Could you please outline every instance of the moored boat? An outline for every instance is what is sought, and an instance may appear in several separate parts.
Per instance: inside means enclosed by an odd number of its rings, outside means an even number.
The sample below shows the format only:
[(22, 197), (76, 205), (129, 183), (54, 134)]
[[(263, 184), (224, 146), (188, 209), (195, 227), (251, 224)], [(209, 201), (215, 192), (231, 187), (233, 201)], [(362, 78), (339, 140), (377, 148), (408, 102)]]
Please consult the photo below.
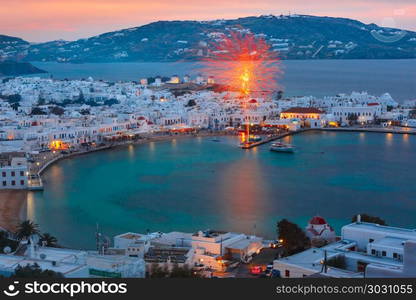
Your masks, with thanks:
[(272, 143), (271, 148), (270, 146), (270, 151), (278, 152), (289, 153), (294, 153), (296, 147), (290, 144), (286, 144), (279, 142), (276, 143)]

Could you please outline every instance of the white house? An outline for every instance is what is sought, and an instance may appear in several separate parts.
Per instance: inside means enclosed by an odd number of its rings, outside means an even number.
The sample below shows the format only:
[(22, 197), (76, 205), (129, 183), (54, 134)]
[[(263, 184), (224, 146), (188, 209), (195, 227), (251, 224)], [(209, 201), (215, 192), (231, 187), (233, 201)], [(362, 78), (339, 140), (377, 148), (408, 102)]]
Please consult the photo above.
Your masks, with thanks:
[(23, 189), (27, 188), (28, 184), (28, 168), (27, 161), (25, 157), (13, 157), (13, 158), (1, 161), (0, 162), (0, 189)]
[(365, 277), (416, 277), (416, 230), (386, 226), (363, 222), (358, 218), (357, 222), (347, 225), (342, 228), (342, 233), (341, 240), (320, 248), (312, 248), (291, 256), (282, 258), (274, 261), (274, 269), (279, 270), (282, 277), (303, 277), (318, 273), (322, 273), (330, 277), (360, 278)]

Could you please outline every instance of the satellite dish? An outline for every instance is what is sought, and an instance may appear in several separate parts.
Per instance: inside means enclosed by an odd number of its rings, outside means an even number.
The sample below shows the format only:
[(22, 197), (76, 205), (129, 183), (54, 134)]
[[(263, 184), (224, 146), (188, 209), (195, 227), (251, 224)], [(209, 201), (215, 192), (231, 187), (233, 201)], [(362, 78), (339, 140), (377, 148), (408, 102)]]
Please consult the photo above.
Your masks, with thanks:
[(6, 254), (7, 254), (11, 253), (12, 249), (8, 246), (6, 246), (3, 248), (3, 252)]

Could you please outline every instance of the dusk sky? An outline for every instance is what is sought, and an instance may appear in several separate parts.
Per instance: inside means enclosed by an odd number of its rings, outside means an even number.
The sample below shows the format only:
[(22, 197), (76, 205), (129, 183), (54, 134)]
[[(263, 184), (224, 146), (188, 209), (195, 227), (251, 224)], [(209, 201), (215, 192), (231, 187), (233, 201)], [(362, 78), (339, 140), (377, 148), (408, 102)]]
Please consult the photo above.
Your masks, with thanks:
[(267, 14), (286, 14), (290, 13), (353, 18), (366, 23), (375, 23), (382, 26), (396, 27), (404, 29), (416, 30), (416, 0), (322, 0), (318, 1), (306, 0), (243, 0), (237, 1), (219, 0), (94, 0), (0, 0), (0, 34), (16, 36), (32, 42), (48, 41), (57, 39), (74, 40), (80, 38), (84, 38), (110, 31), (133, 27), (160, 20), (208, 20), (224, 18), (231, 18)]

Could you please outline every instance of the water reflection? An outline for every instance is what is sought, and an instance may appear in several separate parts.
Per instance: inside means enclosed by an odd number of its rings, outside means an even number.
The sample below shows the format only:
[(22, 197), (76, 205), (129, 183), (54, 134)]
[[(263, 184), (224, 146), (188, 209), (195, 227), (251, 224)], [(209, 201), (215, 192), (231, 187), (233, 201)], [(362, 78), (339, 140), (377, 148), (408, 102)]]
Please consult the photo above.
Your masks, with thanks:
[(391, 133), (387, 133), (386, 136), (386, 145), (391, 146), (393, 141), (393, 134)]
[(34, 196), (34, 192), (28, 192), (27, 196), (26, 207), (26, 218), (29, 220), (33, 220), (35, 215), (35, 205), (34, 200), (35, 202)]
[(227, 166), (220, 175), (216, 199), (221, 199), (219, 205), (226, 226), (248, 233), (253, 233), (256, 223), (260, 223), (266, 213), (264, 201), (268, 198), (264, 196), (267, 194), (260, 164), (256, 157), (257, 147), (246, 154), (244, 159)]

